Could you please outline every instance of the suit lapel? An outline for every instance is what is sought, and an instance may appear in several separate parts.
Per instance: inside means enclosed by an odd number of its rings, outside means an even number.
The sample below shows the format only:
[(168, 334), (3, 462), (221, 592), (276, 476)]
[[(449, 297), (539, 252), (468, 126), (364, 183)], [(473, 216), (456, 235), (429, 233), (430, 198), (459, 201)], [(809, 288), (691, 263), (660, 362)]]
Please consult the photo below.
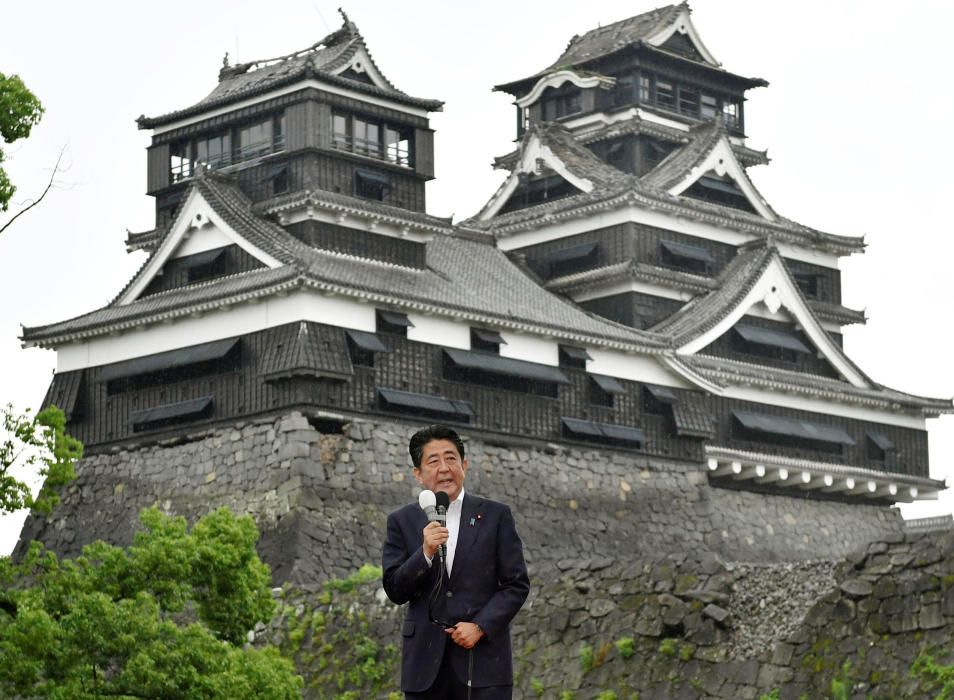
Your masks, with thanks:
[(459, 576), (461, 571), (469, 561), (470, 551), (480, 532), (480, 526), (477, 517), (479, 508), (483, 500), (465, 493), (463, 502), (457, 543), (454, 558), (454, 565), (450, 577), (450, 582), (453, 583)]

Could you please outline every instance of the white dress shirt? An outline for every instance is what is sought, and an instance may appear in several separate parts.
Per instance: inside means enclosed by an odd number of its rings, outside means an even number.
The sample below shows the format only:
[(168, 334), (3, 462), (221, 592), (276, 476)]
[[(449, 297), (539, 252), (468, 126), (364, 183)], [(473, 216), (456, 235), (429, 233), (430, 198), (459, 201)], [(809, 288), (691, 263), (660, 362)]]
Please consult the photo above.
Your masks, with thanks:
[(446, 526), (449, 531), (449, 536), (447, 544), (447, 548), (446, 565), (448, 577), (451, 575), (460, 528), (464, 492), (463, 487), (456, 500), (449, 505), (446, 515)]

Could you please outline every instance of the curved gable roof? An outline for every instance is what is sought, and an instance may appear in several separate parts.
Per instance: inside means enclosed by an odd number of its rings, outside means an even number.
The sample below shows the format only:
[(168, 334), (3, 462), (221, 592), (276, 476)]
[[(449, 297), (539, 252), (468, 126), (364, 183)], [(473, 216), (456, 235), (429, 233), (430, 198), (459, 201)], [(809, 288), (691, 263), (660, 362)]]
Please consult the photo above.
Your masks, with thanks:
[[(284, 56), (248, 62), (232, 66), (226, 65), (220, 70), (218, 84), (206, 97), (191, 106), (155, 117), (140, 116), (136, 121), (140, 129), (155, 128), (208, 110), (262, 94), (312, 76), (362, 92), (388, 98), (437, 112), (443, 107), (440, 101), (413, 97), (397, 89), (377, 67), (357, 27), (342, 10), (343, 26), (307, 48)], [(358, 59), (369, 64), (363, 67), (371, 83), (349, 79), (340, 75)]]

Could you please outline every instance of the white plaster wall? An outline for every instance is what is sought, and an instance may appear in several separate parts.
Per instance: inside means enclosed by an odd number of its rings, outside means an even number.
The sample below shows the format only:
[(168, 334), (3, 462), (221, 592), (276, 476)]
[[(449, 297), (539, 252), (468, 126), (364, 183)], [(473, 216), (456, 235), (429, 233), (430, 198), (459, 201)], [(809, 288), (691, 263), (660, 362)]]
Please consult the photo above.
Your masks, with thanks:
[(559, 366), (559, 348), (558, 343), (552, 340), (546, 340), (533, 336), (511, 332), (501, 332), (501, 336), (507, 343), (500, 346), (500, 355), (504, 357), (528, 361), (546, 365)]
[(178, 258), (199, 253), (233, 244), (236, 241), (213, 224), (198, 230), (184, 238), (180, 244), (169, 257)]
[(62, 372), (102, 365), (250, 333), (296, 321), (309, 321), (371, 332), (375, 332), (375, 308), (371, 305), (340, 298), (328, 297), (306, 291), (299, 291), (284, 297), (273, 297), (259, 303), (249, 303), (195, 317), (189, 317), (169, 323), (159, 323), (140, 330), (132, 330), (117, 336), (108, 336), (60, 347), (57, 353), (57, 371)]
[(409, 340), (459, 349), (470, 350), (470, 325), (440, 317), (417, 314), (408, 314), (408, 319), (414, 324), (414, 328), (408, 328), (407, 336)]

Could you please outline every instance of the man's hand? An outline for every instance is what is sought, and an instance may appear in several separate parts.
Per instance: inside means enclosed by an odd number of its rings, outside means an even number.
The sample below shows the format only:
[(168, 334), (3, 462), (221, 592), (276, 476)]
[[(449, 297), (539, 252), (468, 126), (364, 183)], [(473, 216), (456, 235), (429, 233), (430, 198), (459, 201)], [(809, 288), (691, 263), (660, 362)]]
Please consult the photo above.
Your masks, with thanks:
[(460, 622), (453, 627), (444, 629), (455, 643), (467, 649), (473, 648), (484, 635), (484, 633), (478, 625), (470, 622)]
[(449, 530), (436, 522), (432, 521), (423, 529), (423, 550), (429, 559), (433, 559), (437, 552), (440, 545), (445, 544), (449, 538)]

